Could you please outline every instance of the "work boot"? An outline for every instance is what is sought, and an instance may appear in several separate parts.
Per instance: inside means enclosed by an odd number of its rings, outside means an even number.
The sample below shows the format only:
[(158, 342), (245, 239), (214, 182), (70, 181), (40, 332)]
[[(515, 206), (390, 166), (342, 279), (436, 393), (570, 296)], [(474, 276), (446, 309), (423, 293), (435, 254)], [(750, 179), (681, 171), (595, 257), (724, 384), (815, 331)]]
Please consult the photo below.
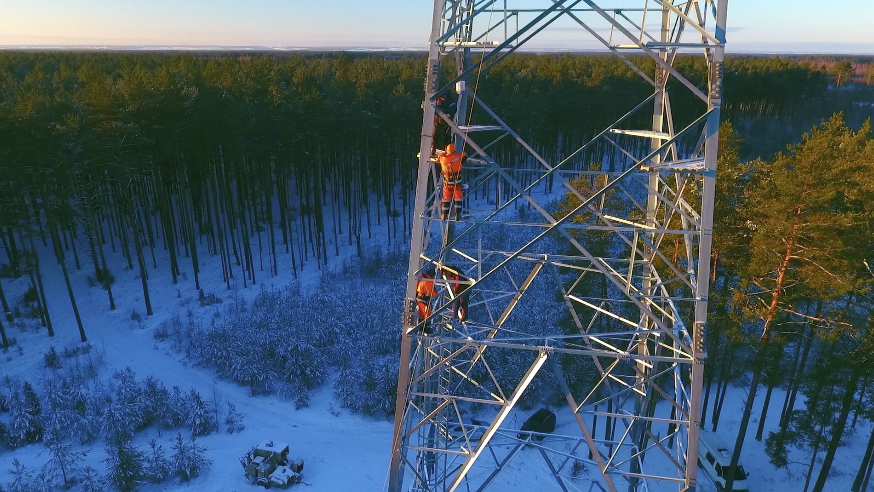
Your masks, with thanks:
[(454, 204), (454, 220), (459, 221), (461, 220), (462, 212), (462, 201), (455, 201)]
[(451, 202), (447, 201), (443, 201), (441, 205), (441, 219), (442, 221), (446, 221), (448, 219)]
[(452, 202), (444, 202), (440, 204), (440, 220), (444, 221), (449, 218), (449, 209), (452, 204)]

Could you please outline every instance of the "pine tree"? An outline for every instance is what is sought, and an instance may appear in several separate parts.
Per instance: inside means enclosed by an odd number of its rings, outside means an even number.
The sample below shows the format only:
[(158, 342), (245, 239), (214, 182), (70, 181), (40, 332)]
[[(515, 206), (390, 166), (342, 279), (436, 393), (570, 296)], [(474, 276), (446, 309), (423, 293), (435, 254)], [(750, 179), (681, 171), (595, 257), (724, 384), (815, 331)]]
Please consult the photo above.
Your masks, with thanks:
[(226, 432), (231, 434), (239, 432), (245, 429), (245, 425), (243, 415), (238, 412), (235, 406), (232, 402), (227, 402), (227, 413), (225, 421)]
[(107, 457), (104, 462), (106, 465), (106, 476), (107, 482), (113, 485), (122, 492), (127, 492), (135, 490), (137, 486), (144, 478), (143, 469), (143, 454), (129, 441), (124, 441), (111, 444), (106, 450)]
[(168, 403), (162, 410), (159, 416), (159, 422), (162, 427), (166, 429), (174, 429), (187, 424), (188, 407), (186, 399), (181, 390), (178, 386), (174, 386), (170, 392)]
[(105, 485), (103, 481), (99, 476), (96, 470), (90, 466), (86, 465), (83, 469), (79, 484), (81, 492), (101, 492), (105, 490)]
[(11, 480), (7, 485), (5, 489), (9, 492), (32, 492), (33, 488), (33, 476), (21, 462), (16, 457), (12, 462), (12, 467), (9, 472)]
[(177, 433), (172, 460), (174, 469), (177, 476), (183, 481), (188, 481), (200, 475), (199, 474), (210, 466), (211, 462), (204, 454), (204, 449), (197, 445), (193, 438), (190, 443), (187, 443), (180, 433)]
[(50, 433), (47, 438), (45, 445), (49, 449), (50, 457), (48, 464), (48, 468), (54, 473), (60, 473), (63, 483), (65, 489), (70, 487), (74, 481), (78, 471), (81, 462), (86, 453), (72, 449), (71, 445), (58, 437), (55, 433)]
[(32, 387), (29, 383), (25, 382), (20, 393), (16, 392), (13, 397), (11, 404), (11, 422), (9, 430), (9, 447), (17, 447), (26, 444), (37, 442), (42, 439), (44, 430), (41, 418), (42, 413), (40, 401)]
[(154, 483), (160, 483), (165, 481), (172, 475), (173, 471), (172, 465), (165, 455), (163, 448), (154, 438), (149, 442), (150, 451), (146, 456), (144, 469), (145, 477), (150, 481)]
[(215, 414), (210, 404), (204, 401), (201, 396), (196, 390), (192, 389), (189, 394), (187, 424), (191, 431), (193, 437), (207, 435), (217, 429), (217, 423), (215, 418)]
[[(773, 327), (781, 316), (805, 317), (788, 301), (804, 297), (823, 300), (838, 299), (854, 290), (859, 268), (846, 260), (856, 254), (859, 213), (869, 195), (869, 184), (864, 180), (874, 159), (869, 124), (856, 132), (847, 127), (841, 115), (835, 115), (832, 119), (807, 134), (800, 145), (792, 146), (761, 171), (750, 191), (748, 201), (751, 235), (748, 263), (744, 267), (746, 306), (750, 315), (761, 322), (757, 332), (758, 344), (752, 367), (752, 379), (731, 459), (730, 467), (736, 467), (742, 451), (752, 410), (770, 346), (774, 342)], [(732, 489), (735, 474), (729, 473), (725, 488)]]

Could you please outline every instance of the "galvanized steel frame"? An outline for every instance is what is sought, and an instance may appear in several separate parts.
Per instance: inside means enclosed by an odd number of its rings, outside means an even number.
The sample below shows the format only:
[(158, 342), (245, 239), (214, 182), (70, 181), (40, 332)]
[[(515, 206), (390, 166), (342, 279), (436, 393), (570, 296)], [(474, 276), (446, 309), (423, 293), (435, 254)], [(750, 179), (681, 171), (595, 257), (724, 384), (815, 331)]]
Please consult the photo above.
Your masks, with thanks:
[[(695, 489), (706, 326), (727, 0), (641, 0), (643, 8), (624, 8), (615, 0), (517, 0), (524, 8), (511, 8), (508, 0), (434, 0), (401, 347), (401, 357), (388, 489), (426, 491), (482, 490), (495, 483), (503, 469), (527, 447), (536, 448), (558, 490), (583, 490), (579, 481), (568, 477), (568, 469), (582, 464), (595, 470), (586, 490), (638, 490)], [(579, 27), (634, 71), (653, 92), (589, 141), (551, 165), (471, 87), (487, 71), (560, 19)], [(466, 171), (469, 193), (495, 187), (494, 201), (468, 199), (470, 213), (460, 221), (440, 222), (437, 201), (440, 180), (432, 159), (438, 121), (450, 129), (455, 143), (472, 154)], [(559, 423), (575, 426), (579, 434), (526, 432), (505, 424), (528, 388), (540, 376), (564, 395), (566, 407)], [(574, 329), (508, 326), (515, 310), (529, 298), (532, 284), (553, 281)], [(424, 267), (461, 263), (466, 280), (460, 293), (438, 274), (439, 298), (428, 321), (416, 319), (415, 289)], [(708, 69), (707, 87), (701, 88), (673, 64), (679, 53), (703, 55)], [(670, 97), (684, 91), (701, 101), (700, 111), (681, 129), (675, 127)], [(588, 360), (596, 377), (576, 396), (561, 361)], [(542, 189), (548, 179), (576, 198), (569, 212), (559, 217)], [(614, 150), (619, 168), (606, 171), (582, 161), (597, 145)], [(509, 377), (506, 367), (488, 363), (494, 351), (510, 351), (528, 366), (519, 377)], [(488, 151), (498, 142), (513, 142), (522, 160), (535, 164), (533, 169), (515, 162), (501, 162)], [(471, 297), (471, 318), (462, 323), (451, 314), (459, 294)], [(651, 129), (641, 130), (622, 128), (652, 103)], [(438, 97), (458, 89), (456, 114), (448, 114), (435, 104)], [(591, 423), (593, 418), (611, 419), (616, 432), (599, 438)], [(515, 230), (517, 245), (497, 244), (492, 230)], [(441, 80), (441, 59), (454, 56), (458, 73)], [(599, 296), (580, 287), (590, 278), (600, 278), (604, 286)], [(511, 209), (523, 203), (538, 214), (538, 220), (516, 216)], [(608, 251), (600, 251), (591, 244), (596, 234), (610, 238)], [(487, 126), (470, 126), (471, 105)], [(639, 66), (642, 57), (655, 65), (653, 77)], [(498, 137), (479, 138), (479, 130), (498, 130)], [(649, 152), (642, 153), (633, 139), (649, 141)], [(502, 42), (482, 42), (485, 37), (503, 32)], [(472, 414), (487, 420), (477, 424), (464, 416)], [(436, 328), (428, 335), (422, 329), (426, 322)], [(627, 44), (613, 42), (615, 34), (625, 37)]]

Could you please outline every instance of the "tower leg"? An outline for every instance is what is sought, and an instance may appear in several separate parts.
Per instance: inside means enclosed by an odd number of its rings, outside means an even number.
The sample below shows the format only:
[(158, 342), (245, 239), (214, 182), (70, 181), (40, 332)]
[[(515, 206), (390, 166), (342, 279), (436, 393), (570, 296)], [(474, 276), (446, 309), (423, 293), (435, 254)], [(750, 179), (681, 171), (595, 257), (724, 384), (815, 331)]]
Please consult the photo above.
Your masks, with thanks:
[(415, 295), (417, 280), (426, 233), (425, 215), (428, 186), (433, 165), (430, 160), (435, 136), (435, 107), (432, 99), (437, 89), (439, 73), (439, 49), (437, 42), (440, 35), (444, 4), (444, 0), (434, 0), (425, 89), (426, 97), (423, 107), (423, 117), (415, 200), (411, 233), (411, 246), (406, 289), (397, 391), (393, 441), (387, 489), (391, 492), (401, 492), (403, 485), (405, 456), (406, 450), (402, 447), (406, 418), (405, 411), (411, 371), (410, 364), (411, 359), (413, 330), (416, 324), (415, 309)]

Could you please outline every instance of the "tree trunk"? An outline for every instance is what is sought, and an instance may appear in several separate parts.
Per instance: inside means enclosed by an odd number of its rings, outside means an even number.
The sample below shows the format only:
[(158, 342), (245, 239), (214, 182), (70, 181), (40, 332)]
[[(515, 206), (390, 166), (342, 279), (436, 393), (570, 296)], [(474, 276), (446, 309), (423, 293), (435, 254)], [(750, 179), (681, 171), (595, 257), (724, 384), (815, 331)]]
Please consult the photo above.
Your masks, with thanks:
[(52, 337), (55, 335), (48, 306), (43, 283), (42, 278), (39, 259), (32, 236), (30, 237), (31, 248), (31, 255), (32, 263), (31, 268), (34, 286), (36, 290), (37, 295), (49, 336)]
[(52, 229), (51, 234), (55, 249), (56, 255), (63, 273), (67, 291), (78, 327), (80, 338), (83, 343), (88, 341), (76, 301), (75, 296), (69, 275), (61, 245), (56, 232)]
[(763, 322), (761, 339), (753, 368), (753, 376), (737, 436), (729, 467), (729, 471), (725, 489), (729, 491), (733, 490), (733, 486), (736, 468), (742, 451), (752, 411), (765, 362), (764, 358), (768, 352), (770, 341), (770, 327), (776, 318), (786, 279), (786, 275), (794, 250), (795, 239), (798, 232), (799, 226), (794, 224), (786, 243), (786, 249), (777, 273), (776, 284), (771, 297), (771, 302)]
[(781, 414), (780, 429), (780, 433), (785, 433), (791, 420), (792, 415), (802, 375), (806, 366), (807, 359), (812, 345), (813, 339), (812, 330), (803, 341), (804, 345), (800, 360), (796, 369), (795, 374), (791, 382)]
[(717, 430), (725, 398), (729, 384), (729, 379), (732, 365), (734, 361), (734, 351), (727, 349), (728, 355), (727, 353), (726, 361), (723, 366), (724, 368), (721, 377), (721, 384), (717, 388), (717, 392), (715, 406), (713, 413), (711, 430), (714, 432)]
[(860, 465), (851, 489), (854, 492), (863, 492), (862, 484), (867, 473), (870, 469), (872, 465), (872, 454), (874, 454), (874, 429), (871, 430), (865, 454)]
[(828, 479), (828, 477), (837, 449), (844, 434), (850, 410), (853, 405), (859, 379), (860, 376), (854, 372), (851, 376), (841, 403), (841, 409), (838, 420), (834, 427), (827, 451), (816, 482), (814, 486), (814, 492), (822, 492)]
[(140, 274), (146, 312), (147, 316), (151, 316), (153, 312), (148, 285), (148, 274), (143, 251), (143, 245), (139, 223), (139, 217), (134, 209), (133, 212), (132, 222), (137, 225), (133, 229), (134, 242)]
[[(111, 287), (111, 284), (108, 280), (109, 271), (105, 266), (105, 259), (103, 262), (99, 261), (97, 252), (96, 239), (94, 228), (93, 218), (89, 217), (86, 226), (86, 234), (88, 237), (90, 254), (94, 269), (97, 282), (101, 284), (107, 293), (111, 311), (115, 311), (116, 307)], [(103, 267), (100, 263), (104, 263)], [(102, 253), (102, 245), (101, 250)]]
[(820, 447), (820, 443), (818, 439), (812, 452), (811, 457), (806, 475), (803, 492), (807, 492), (809, 487), (810, 482), (818, 455)]
[(2, 338), (2, 341), (3, 349), (8, 349), (9, 345), (9, 340), (8, 340), (6, 332), (4, 323), (0, 320), (0, 338)]
[(2, 302), (2, 305), (7, 321), (12, 322), (14, 318), (12, 310), (11, 310), (4, 290), (2, 286), (2, 282), (0, 282), (0, 302)]
[(761, 441), (763, 435), (765, 424), (766, 419), (768, 412), (773, 389), (774, 385), (770, 383), (767, 387), (766, 395), (764, 400), (759, 422), (755, 438), (757, 441)]
[(853, 414), (853, 418), (850, 427), (853, 430), (855, 430), (856, 425), (859, 415), (863, 412), (865, 407), (864, 403), (865, 401), (866, 391), (869, 386), (867, 378), (862, 380), (861, 388), (859, 392), (859, 396), (856, 405), (854, 405)]

